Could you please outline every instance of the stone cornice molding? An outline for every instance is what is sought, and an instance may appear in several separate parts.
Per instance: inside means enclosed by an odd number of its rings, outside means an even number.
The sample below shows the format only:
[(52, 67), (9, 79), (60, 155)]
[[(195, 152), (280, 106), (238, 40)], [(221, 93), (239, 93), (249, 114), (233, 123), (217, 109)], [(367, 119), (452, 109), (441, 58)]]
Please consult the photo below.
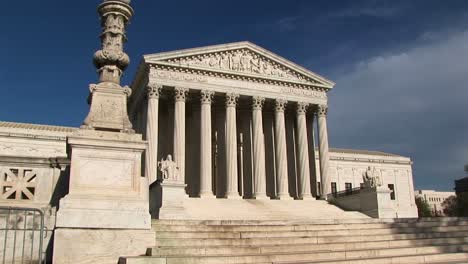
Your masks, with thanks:
[(258, 96), (254, 96), (252, 99), (252, 106), (253, 110), (262, 110), (265, 100), (265, 98), (263, 97)]
[(239, 94), (230, 92), (232, 93), (226, 93), (226, 107), (236, 107), (238, 101), (239, 95)]
[(275, 112), (284, 112), (288, 101), (284, 99), (276, 99), (275, 102)]
[(208, 90), (201, 90), (200, 95), (201, 93), (201, 104), (211, 104), (214, 95), (214, 91)]
[(327, 115), (328, 111), (328, 106), (326, 105), (318, 105), (317, 110), (317, 116), (321, 117), (325, 117)]
[(296, 108), (297, 114), (301, 115), (299, 114), (303, 114), (305, 115), (307, 111), (308, 106), (309, 108), (309, 103), (302, 102), (298, 102), (297, 105), (297, 110)]
[(180, 102), (181, 101), (185, 102), (189, 91), (189, 89), (184, 87), (175, 87), (174, 90), (174, 97), (176, 102)]
[(148, 99), (159, 99), (163, 86), (158, 84), (148, 84), (147, 87), (147, 93)]
[[(207, 77), (216, 77), (235, 80), (240, 80), (248, 82), (282, 86), (320, 92), (327, 92), (331, 89), (321, 84), (310, 84), (271, 77), (267, 78), (261, 76), (257, 76), (245, 73), (230, 72), (219, 70), (214, 71), (210, 69), (193, 67), (185, 68), (179, 65), (174, 65), (162, 62), (154, 62), (156, 63), (151, 63), (150, 68), (156, 70), (162, 70), (167, 73), (163, 76), (157, 76), (168, 78), (175, 80), (199, 81), (201, 82), (206, 81)], [(162, 74), (160, 71), (158, 74)]]

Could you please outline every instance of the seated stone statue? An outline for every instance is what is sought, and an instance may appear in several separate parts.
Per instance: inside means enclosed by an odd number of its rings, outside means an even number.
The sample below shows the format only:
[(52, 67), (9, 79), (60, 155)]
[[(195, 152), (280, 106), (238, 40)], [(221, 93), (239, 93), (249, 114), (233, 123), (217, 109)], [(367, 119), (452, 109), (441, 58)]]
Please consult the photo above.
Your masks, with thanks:
[(367, 189), (368, 188), (380, 187), (382, 184), (380, 176), (375, 172), (375, 168), (371, 168), (370, 165), (363, 176), (364, 185)]
[(166, 159), (160, 159), (162, 160), (158, 162), (158, 167), (162, 174), (163, 178), (163, 180), (174, 181), (179, 181), (179, 168), (176, 163), (172, 160), (172, 156), (168, 155)]

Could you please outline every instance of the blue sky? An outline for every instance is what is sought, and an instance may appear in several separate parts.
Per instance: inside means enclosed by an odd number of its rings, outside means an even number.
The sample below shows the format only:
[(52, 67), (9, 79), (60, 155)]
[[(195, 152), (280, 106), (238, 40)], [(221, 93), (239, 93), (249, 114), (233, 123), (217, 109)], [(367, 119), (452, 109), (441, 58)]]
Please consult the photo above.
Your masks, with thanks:
[[(378, 0), (336, 1), (304, 0), (276, 1), (272, 0), (238, 1), (132, 1), (136, 13), (128, 32), (129, 42), (125, 48), (133, 61), (122, 81), (129, 84), (143, 54), (246, 40), (253, 42), (336, 82), (336, 87), (330, 94), (329, 126), (330, 144), (337, 147), (378, 150), (410, 156), (414, 162), (415, 188), (449, 190), (453, 188), (453, 180), (464, 176), (463, 165), (468, 162), (468, 91), (466, 82), (468, 74), (468, 2), (464, 0), (441, 1), (437, 0), (392, 1)], [(92, 55), (99, 47), (98, 35), (100, 30), (96, 10), (99, 1), (27, 0), (23, 1), (11, 1), (0, 10), (0, 57), (3, 61), (0, 65), (0, 120), (75, 126), (80, 125), (88, 110), (86, 102), (89, 83), (96, 82), (96, 73), (92, 63)]]

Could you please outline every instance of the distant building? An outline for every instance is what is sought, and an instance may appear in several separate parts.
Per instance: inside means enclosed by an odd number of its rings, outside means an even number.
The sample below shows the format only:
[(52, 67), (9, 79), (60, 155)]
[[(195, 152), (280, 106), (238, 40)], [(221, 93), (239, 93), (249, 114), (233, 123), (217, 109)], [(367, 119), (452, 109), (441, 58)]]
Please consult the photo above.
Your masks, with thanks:
[(455, 180), (455, 191), (457, 195), (461, 193), (465, 193), (468, 192), (468, 177), (465, 177), (458, 180)]
[(455, 192), (441, 192), (433, 190), (417, 190), (416, 193), (416, 197), (422, 197), (430, 206), (432, 213), (436, 216), (440, 216), (444, 215), (442, 204), (444, 200), (451, 196), (455, 196)]

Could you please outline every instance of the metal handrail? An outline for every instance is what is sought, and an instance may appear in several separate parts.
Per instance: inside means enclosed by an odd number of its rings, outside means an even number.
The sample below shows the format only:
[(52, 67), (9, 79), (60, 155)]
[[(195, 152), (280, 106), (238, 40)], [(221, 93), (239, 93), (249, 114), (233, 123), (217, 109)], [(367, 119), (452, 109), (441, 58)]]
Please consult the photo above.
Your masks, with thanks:
[[(23, 231), (21, 255), (21, 263), (32, 263), (36, 261), (34, 251), (35, 240), (34, 239), (36, 230), (39, 232), (39, 241), (37, 257), (37, 263), (43, 263), (44, 256), (43, 249), (44, 231), (45, 227), (44, 222), (44, 214), (42, 210), (36, 208), (18, 207), (4, 207), (0, 206), (0, 215), (6, 214), (5, 225), (0, 231), (4, 231), (5, 233), (3, 241), (3, 249), (2, 264), (6, 264), (7, 258), (6, 259), (7, 254), (8, 236), (9, 232), (14, 232), (13, 238), (12, 257), (12, 263), (19, 263), (15, 261), (16, 255), (17, 236), (18, 231)], [(29, 262), (25, 258), (26, 232), (31, 231), (31, 250), (29, 256)], [(23, 228), (19, 228), (17, 224), (23, 215), (24, 217), (24, 221)], [(39, 228), (35, 228), (36, 218), (38, 214), (40, 218), (40, 224)], [(32, 216), (32, 228), (28, 228), (28, 216)], [(10, 223), (12, 215), (14, 215), (14, 224), (10, 229)]]
[(331, 198), (339, 198), (348, 196), (360, 193), (363, 188), (359, 187), (354, 188), (350, 189), (349, 189), (333, 193), (330, 193), (326, 196), (330, 199)]

